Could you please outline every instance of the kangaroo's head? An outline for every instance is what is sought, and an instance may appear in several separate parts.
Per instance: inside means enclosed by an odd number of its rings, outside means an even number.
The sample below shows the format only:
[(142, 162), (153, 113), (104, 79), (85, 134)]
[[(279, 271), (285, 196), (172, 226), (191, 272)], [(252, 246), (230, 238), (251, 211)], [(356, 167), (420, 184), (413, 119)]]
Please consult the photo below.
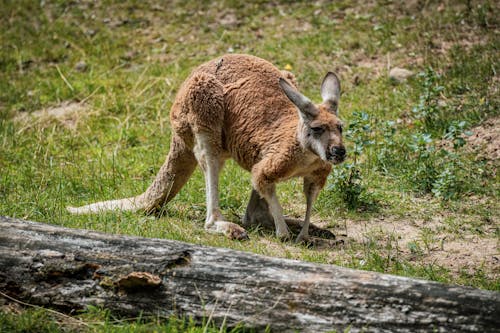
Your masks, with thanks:
[(321, 104), (316, 105), (290, 85), (285, 79), (280, 78), (279, 83), (285, 94), (297, 108), (299, 112), (300, 120), (298, 126), (298, 139), (303, 148), (309, 150), (318, 156), (323, 160), (335, 164), (340, 163), (344, 161), (346, 152), (342, 138), (342, 123), (338, 117), (338, 107), (340, 95), (340, 83), (338, 77), (333, 73), (329, 71), (323, 80), (321, 87), (321, 95), (323, 100)]

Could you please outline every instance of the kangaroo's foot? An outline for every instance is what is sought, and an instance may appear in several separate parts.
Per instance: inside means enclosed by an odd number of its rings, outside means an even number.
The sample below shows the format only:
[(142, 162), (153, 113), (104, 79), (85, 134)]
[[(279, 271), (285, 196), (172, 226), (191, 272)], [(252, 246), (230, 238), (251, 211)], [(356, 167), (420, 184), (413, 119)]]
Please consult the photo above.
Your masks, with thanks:
[(249, 237), (245, 229), (237, 224), (230, 222), (224, 221), (224, 218), (221, 216), (209, 216), (205, 224), (205, 230), (211, 233), (223, 234), (230, 239), (235, 240), (248, 240)]
[(280, 240), (284, 242), (290, 241), (292, 239), (291, 234), (286, 224), (284, 222), (283, 224), (283, 228), (280, 227), (276, 228), (276, 237)]
[(205, 226), (205, 230), (209, 232), (214, 233), (223, 234), (230, 239), (235, 240), (249, 240), (249, 237), (245, 229), (238, 225), (234, 223), (225, 221), (216, 221), (209, 226)]

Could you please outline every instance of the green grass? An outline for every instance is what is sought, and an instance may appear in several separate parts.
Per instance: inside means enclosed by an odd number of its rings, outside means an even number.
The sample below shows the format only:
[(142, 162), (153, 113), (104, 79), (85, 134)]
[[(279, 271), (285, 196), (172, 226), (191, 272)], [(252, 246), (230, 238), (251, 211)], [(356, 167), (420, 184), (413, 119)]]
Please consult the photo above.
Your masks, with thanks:
[(40, 308), (27, 310), (21, 312), (9, 311), (0, 312), (0, 331), (6, 332), (43, 333), (75, 332), (88, 332), (131, 333), (154, 332), (177, 333), (183, 332), (190, 333), (229, 333), (252, 332), (251, 330), (245, 330), (241, 327), (237, 327), (229, 329), (221, 325), (218, 326), (210, 321), (199, 323), (187, 318), (177, 318), (145, 317), (122, 319), (113, 317), (107, 310), (95, 308), (91, 308), (77, 316), (70, 317), (60, 313), (52, 312)]
[[(499, 268), (480, 262), (457, 270), (448, 263), (430, 259), (451, 241), (499, 241), (498, 162), (480, 159), (463, 147), (447, 155), (437, 145), (454, 122), (466, 121), (465, 131), (491, 117), (498, 117), (500, 101), (498, 74), (499, 66), (498, 5), (493, 1), (451, 1), (447, 7), (433, 1), (411, 5), (338, 1), (315, 5), (308, 2), (250, 2), (231, 0), (214, 2), (176, 1), (167, 3), (151, 1), (51, 2), (0, 0), (0, 183), (0, 214), (66, 226), (123, 234), (167, 238), (258, 253), (473, 286), (500, 291)], [(168, 113), (178, 87), (196, 65), (230, 51), (248, 53), (267, 59), (281, 68), (292, 67), (303, 93), (319, 101), (319, 84), (326, 70), (339, 72), (342, 83), (341, 117), (350, 127), (351, 135), (347, 140), (352, 168), (357, 171), (355, 179), (343, 165), (331, 177), (314, 208), (313, 222), (320, 220), (339, 235), (353, 227), (387, 221), (420, 228), (410, 243), (404, 245), (397, 232), (367, 230), (361, 238), (338, 249), (312, 249), (279, 241), (270, 234), (251, 232), (251, 241), (241, 243), (203, 231), (205, 210), (203, 177), (198, 170), (168, 208), (164, 217), (155, 218), (136, 213), (112, 213), (75, 217), (64, 211), (66, 206), (138, 194), (150, 184), (169, 150), (170, 129)], [(250, 176), (230, 161), (221, 176), (221, 205), (227, 217), (236, 222), (243, 213), (250, 193)], [(66, 328), (50, 315), (38, 311), (17, 315), (0, 312), (0, 331), (55, 331)], [(84, 101), (87, 109), (71, 119), (77, 125), (73, 129), (54, 119), (16, 121), (16, 117), (68, 101)], [(198, 331), (185, 320), (174, 329), (152, 320), (118, 325), (109, 320), (90, 329), (108, 331)], [(301, 181), (293, 180), (279, 186), (280, 199), (288, 215), (303, 216), (304, 204)], [(400, 66), (425, 74), (398, 85), (387, 78), (387, 67)], [(427, 122), (412, 111), (423, 97), (427, 96), (424, 111), (432, 111)], [(412, 149), (412, 136), (429, 134), (432, 144)], [(369, 131), (355, 126), (358, 112), (366, 112)], [(88, 66), (83, 72), (74, 68), (81, 60)], [(355, 161), (352, 154), (355, 147), (362, 149)], [(93, 322), (92, 315), (86, 315), (84, 321)]]

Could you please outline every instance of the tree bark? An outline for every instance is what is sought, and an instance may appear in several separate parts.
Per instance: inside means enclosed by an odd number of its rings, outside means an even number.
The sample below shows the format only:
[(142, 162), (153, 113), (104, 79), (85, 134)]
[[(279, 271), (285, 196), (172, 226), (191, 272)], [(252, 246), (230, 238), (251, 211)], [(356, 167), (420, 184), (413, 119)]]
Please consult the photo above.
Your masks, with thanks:
[(23, 301), (69, 312), (91, 305), (104, 307), (119, 315), (136, 316), (140, 313), (169, 316), (173, 314), (214, 320), (218, 324), (225, 321), (228, 326), (240, 324), (261, 330), (268, 326), (275, 332), (303, 332), (342, 331), (350, 326), (350, 332), (467, 332), (498, 332), (500, 327), (500, 293), (345, 268), (335, 266), (268, 257), (221, 248), (208, 247), (162, 239), (153, 239), (107, 234), (85, 230), (70, 229), (57, 226), (0, 217), (0, 289), (5, 294)]

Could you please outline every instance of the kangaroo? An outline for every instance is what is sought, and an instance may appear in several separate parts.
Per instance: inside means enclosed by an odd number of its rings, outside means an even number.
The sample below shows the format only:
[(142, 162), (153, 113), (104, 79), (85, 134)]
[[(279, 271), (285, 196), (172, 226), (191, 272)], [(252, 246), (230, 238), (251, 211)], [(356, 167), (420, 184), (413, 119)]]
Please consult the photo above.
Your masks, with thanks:
[(170, 113), (171, 126), (173, 130), (169, 154), (153, 182), (145, 192), (135, 197), (99, 202), (76, 208), (68, 207), (69, 212), (77, 214), (92, 213), (108, 210), (144, 210), (149, 213), (156, 211), (173, 199), (190, 177), (198, 164), (204, 174), (206, 189), (206, 211), (205, 229), (210, 232), (220, 233), (234, 239), (248, 239), (245, 229), (224, 219), (219, 207), (219, 174), (226, 160), (231, 157), (243, 168), (251, 173), (253, 192), (267, 203), (268, 211), (274, 221), (276, 236), (284, 241), (291, 238), (275, 189), (278, 182), (294, 177), (304, 177), (303, 189), (306, 199), (306, 209), (304, 221), (296, 242), (301, 242), (308, 238), (312, 205), (325, 183), (333, 164), (341, 163), (345, 158), (346, 151), (342, 139), (342, 124), (338, 117), (338, 107), (340, 95), (340, 81), (334, 73), (328, 71), (321, 85), (322, 103), (315, 105), (305, 96), (299, 92), (293, 74), (278, 69), (267, 61), (251, 55), (229, 54), (201, 65), (195, 69), (182, 85), (177, 94)]

